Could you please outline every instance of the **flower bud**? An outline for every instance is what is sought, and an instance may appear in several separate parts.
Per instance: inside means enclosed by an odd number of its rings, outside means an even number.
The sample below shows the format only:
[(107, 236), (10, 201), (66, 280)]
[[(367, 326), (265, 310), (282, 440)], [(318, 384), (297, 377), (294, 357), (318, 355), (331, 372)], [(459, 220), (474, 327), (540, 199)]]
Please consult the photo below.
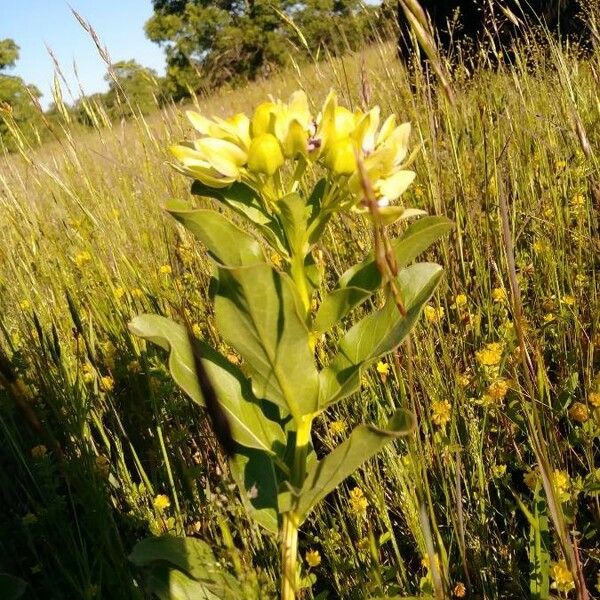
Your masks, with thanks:
[(250, 171), (257, 173), (262, 173), (271, 176), (284, 164), (284, 158), (280, 143), (274, 135), (266, 133), (254, 138), (251, 143), (248, 156), (248, 167)]

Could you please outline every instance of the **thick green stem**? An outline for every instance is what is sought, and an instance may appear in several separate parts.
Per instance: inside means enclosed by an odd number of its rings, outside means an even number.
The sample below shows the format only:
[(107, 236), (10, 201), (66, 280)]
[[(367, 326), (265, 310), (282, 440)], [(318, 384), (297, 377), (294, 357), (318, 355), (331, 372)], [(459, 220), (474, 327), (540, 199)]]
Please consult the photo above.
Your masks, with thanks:
[(295, 600), (298, 587), (297, 565), (298, 547), (298, 527), (296, 515), (292, 512), (287, 512), (283, 518), (283, 524), (281, 548), (282, 575), (281, 588), (281, 600)]
[(308, 314), (310, 307), (310, 296), (304, 262), (304, 256), (301, 254), (294, 254), (291, 258), (291, 262), (290, 269), (292, 278), (298, 291), (306, 313)]
[[(294, 508), (283, 516), (281, 547), (281, 600), (295, 600), (298, 589), (298, 535), (299, 519)], [(306, 416), (297, 424), (296, 441), (293, 466), (291, 476), (291, 485), (298, 490), (302, 487), (306, 474), (306, 463), (310, 441), (312, 422), (311, 416)]]

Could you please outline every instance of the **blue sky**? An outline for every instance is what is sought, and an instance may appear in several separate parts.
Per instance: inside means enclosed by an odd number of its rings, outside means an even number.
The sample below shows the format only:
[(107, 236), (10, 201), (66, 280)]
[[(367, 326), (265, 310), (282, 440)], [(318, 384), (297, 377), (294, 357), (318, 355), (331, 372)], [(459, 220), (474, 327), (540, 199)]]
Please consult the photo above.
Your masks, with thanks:
[[(79, 78), (86, 94), (107, 90), (107, 85), (103, 78), (106, 70), (89, 35), (84, 31), (70, 11), (69, 4), (90, 23), (109, 52), (113, 62), (132, 58), (144, 65), (153, 68), (160, 74), (164, 74), (164, 57), (162, 49), (146, 38), (143, 29), (144, 23), (152, 14), (152, 0), (70, 0), (68, 4), (66, 0), (0, 0), (0, 39), (13, 38), (20, 47), (20, 61), (9, 73), (22, 77), (26, 82), (35, 84), (43, 93), (42, 103), (45, 108), (52, 100), (53, 63), (46, 49), (45, 43), (53, 50), (75, 95), (79, 94), (73, 70), (73, 61), (76, 62)], [(71, 103), (67, 91), (63, 89), (64, 100)]]

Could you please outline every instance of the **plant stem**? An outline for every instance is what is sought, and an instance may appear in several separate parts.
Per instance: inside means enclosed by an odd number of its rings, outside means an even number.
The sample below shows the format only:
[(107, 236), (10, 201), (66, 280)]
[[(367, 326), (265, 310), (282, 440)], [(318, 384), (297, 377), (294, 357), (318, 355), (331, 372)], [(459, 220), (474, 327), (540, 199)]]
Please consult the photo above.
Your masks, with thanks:
[(287, 512), (283, 518), (281, 553), (282, 570), (281, 593), (281, 600), (295, 600), (297, 588), (297, 565), (298, 543), (298, 528), (296, 515), (292, 512)]
[[(298, 537), (299, 517), (293, 509), (283, 515), (281, 550), (281, 600), (295, 600), (298, 587)], [(310, 440), (312, 421), (312, 416), (307, 415), (297, 423), (296, 440), (293, 466), (291, 476), (291, 486), (298, 490), (302, 487), (306, 474), (306, 462)]]

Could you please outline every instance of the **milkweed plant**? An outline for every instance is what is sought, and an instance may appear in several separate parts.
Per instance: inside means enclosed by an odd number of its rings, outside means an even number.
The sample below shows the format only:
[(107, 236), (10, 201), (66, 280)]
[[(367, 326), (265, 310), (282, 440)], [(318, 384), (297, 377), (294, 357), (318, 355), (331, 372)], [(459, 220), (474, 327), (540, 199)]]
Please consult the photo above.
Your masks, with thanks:
[[(192, 179), (192, 194), (215, 201), (206, 209), (185, 201), (170, 201), (165, 209), (204, 245), (212, 261), (217, 283), (213, 297), (216, 328), (223, 342), (241, 358), (236, 364), (190, 333), (187, 326), (153, 314), (138, 315), (129, 326), (134, 333), (168, 350), (171, 377), (195, 403), (207, 407), (216, 433), (228, 453), (231, 471), (248, 514), (270, 533), (279, 536), (281, 551), (281, 599), (295, 599), (300, 587), (298, 559), (298, 531), (316, 505), (365, 462), (394, 440), (413, 431), (415, 418), (407, 409), (398, 410), (384, 426), (361, 424), (328, 455), (317, 458), (310, 436), (316, 418), (336, 403), (350, 398), (360, 389), (361, 373), (384, 355), (395, 350), (407, 336), (440, 280), (443, 268), (433, 263), (412, 263), (417, 256), (451, 229), (448, 219), (403, 206), (400, 198), (414, 180), (409, 151), (410, 123), (398, 123), (394, 114), (382, 121), (380, 108), (352, 111), (339, 104), (335, 93), (330, 93), (316, 117), (311, 112), (306, 94), (297, 90), (286, 103), (275, 99), (259, 105), (251, 117), (241, 113), (226, 119), (187, 112), (196, 138), (171, 147), (175, 169)], [(238, 582), (208, 563), (209, 547), (192, 550), (204, 558), (183, 567), (172, 542), (156, 539), (139, 543), (131, 558), (146, 567), (159, 558), (178, 568), (178, 576), (221, 598), (243, 598)], [(327, 252), (320, 251), (328, 224), (345, 212), (364, 216), (363, 225), (373, 231), (373, 250), (360, 262), (351, 267), (332, 285), (333, 269), (327, 269)], [(349, 327), (347, 315), (373, 298), (372, 306), (378, 306)], [(388, 231), (403, 232), (394, 238)]]

